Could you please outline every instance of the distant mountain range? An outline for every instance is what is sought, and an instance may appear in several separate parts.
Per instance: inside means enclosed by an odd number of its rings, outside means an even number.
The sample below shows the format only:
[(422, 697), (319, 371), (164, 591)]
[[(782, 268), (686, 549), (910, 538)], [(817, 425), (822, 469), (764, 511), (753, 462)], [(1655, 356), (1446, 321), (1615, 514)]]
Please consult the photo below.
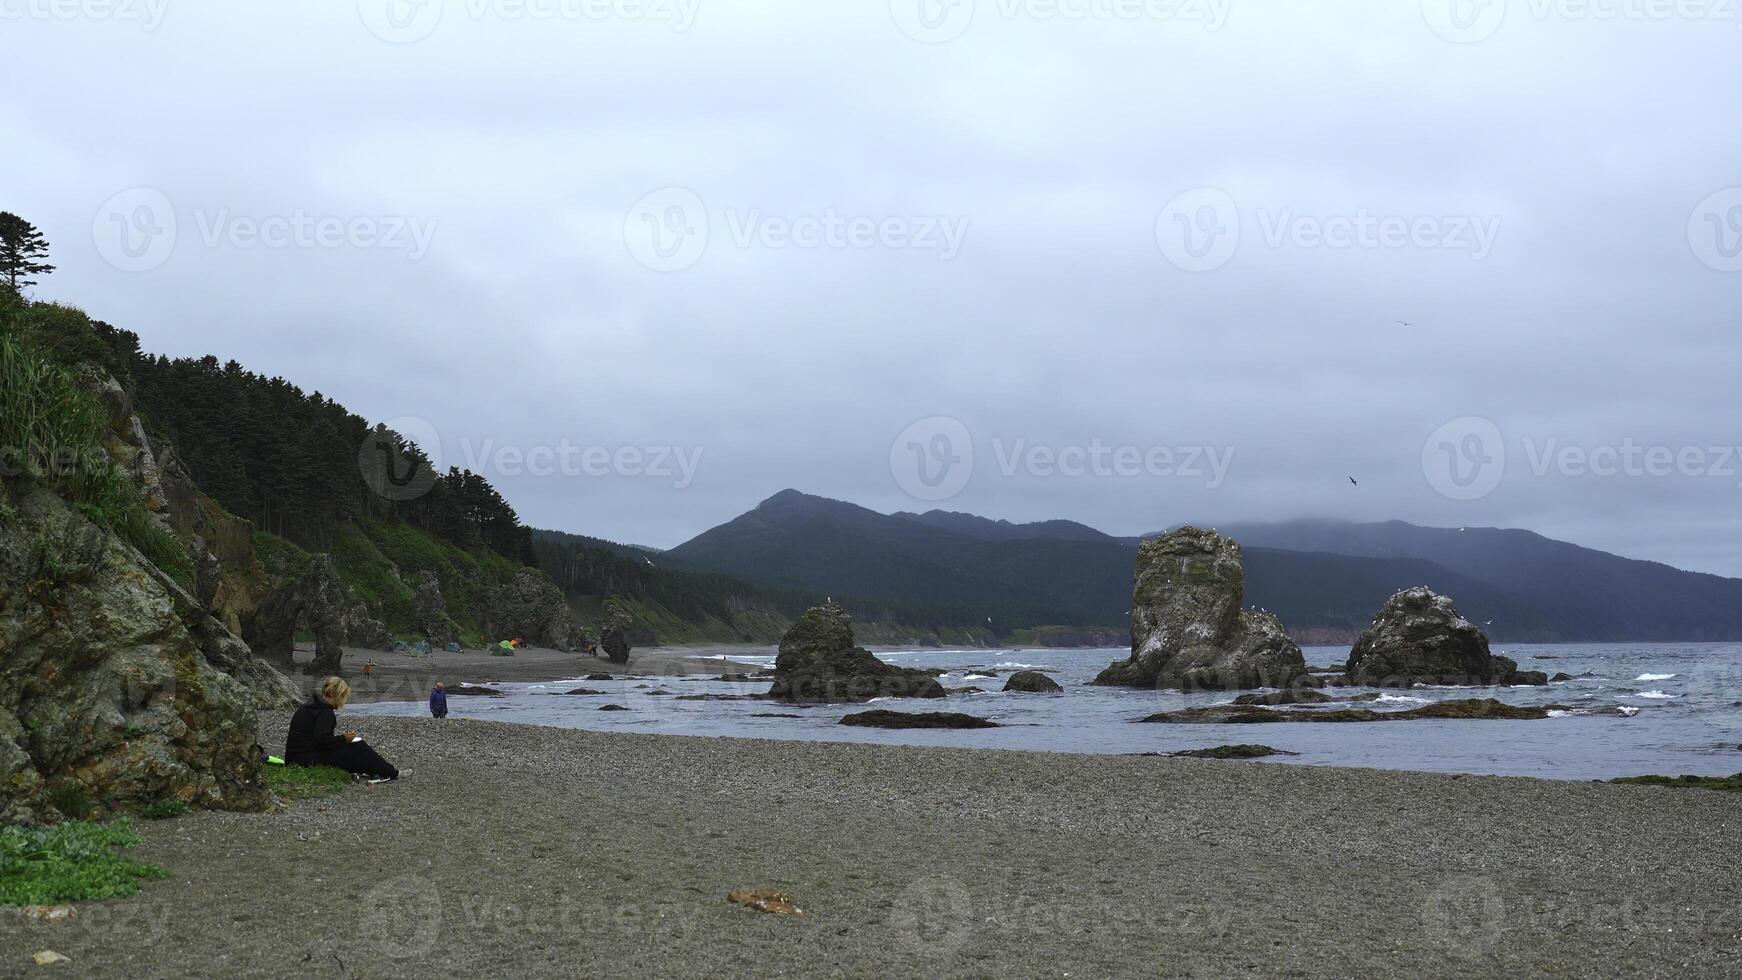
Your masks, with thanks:
[[(1742, 582), (1595, 551), (1520, 530), (1427, 528), (1396, 521), (1370, 524), (1306, 521), (1219, 527), (1244, 546), (1248, 603), (1276, 612), (1303, 641), (1343, 642), (1367, 624), (1390, 594), (1422, 584), (1453, 597), (1462, 612), (1502, 641), (1742, 640)], [(1140, 538), (1120, 538), (1068, 520), (1020, 524), (945, 511), (885, 515), (856, 505), (789, 490), (659, 556), (665, 566), (718, 573), (776, 590), (843, 596), (886, 603), (917, 619), (985, 622), (999, 634), (1041, 626), (1124, 628), (1127, 622), (1134, 554)]]

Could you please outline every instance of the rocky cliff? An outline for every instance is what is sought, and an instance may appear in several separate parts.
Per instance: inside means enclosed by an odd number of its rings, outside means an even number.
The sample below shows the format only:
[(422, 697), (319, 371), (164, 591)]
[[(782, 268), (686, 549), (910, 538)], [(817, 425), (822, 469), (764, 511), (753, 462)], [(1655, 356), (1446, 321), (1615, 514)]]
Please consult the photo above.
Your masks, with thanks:
[(1243, 609), (1244, 577), (1239, 544), (1215, 532), (1186, 527), (1142, 544), (1136, 559), (1131, 615), (1131, 658), (1110, 665), (1094, 682), (1103, 685), (1192, 689), (1236, 689), (1266, 686), (1285, 687), (1308, 680), (1302, 653), (1275, 616), (1263, 611)]
[(255, 709), (295, 703), (296, 691), (284, 677), (264, 664), (197, 599), (135, 550), (45, 488), (8, 487), (4, 533), (0, 533), (0, 822), (35, 822), (120, 811), (132, 805), (172, 797), (203, 808), (258, 809), (269, 801), (255, 750)]
[(807, 702), (861, 702), (880, 697), (942, 698), (946, 692), (930, 673), (891, 666), (855, 644), (851, 618), (833, 602), (808, 610), (782, 637), (774, 669), (775, 679), (769, 696), (779, 700)]
[(1488, 638), (1479, 627), (1459, 615), (1451, 599), (1423, 587), (1415, 587), (1393, 595), (1354, 645), (1345, 671), (1354, 682), (1376, 686), (1393, 686), (1417, 683), (1464, 685), (1509, 684), (1542, 684), (1548, 681), (1542, 672), (1520, 671), (1514, 660), (1491, 653)]

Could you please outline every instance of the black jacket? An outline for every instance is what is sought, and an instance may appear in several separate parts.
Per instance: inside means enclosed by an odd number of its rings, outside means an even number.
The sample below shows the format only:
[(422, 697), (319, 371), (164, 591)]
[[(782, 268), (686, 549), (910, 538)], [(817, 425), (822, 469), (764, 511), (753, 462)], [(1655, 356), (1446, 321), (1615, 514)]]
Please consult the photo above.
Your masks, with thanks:
[(344, 738), (336, 734), (336, 717), (334, 709), (315, 695), (297, 708), (291, 721), (284, 758), (291, 763), (309, 760), (346, 744)]

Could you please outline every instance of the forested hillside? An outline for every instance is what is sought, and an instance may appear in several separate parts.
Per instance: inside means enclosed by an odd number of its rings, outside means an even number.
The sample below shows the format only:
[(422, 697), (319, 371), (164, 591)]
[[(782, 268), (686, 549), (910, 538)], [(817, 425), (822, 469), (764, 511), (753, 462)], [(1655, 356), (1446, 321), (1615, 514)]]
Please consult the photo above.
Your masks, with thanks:
[[(27, 340), (63, 368), (97, 386), (101, 377), (113, 379), (112, 398), (138, 421), (168, 474), (191, 485), (166, 489), (161, 497), (202, 500), (210, 518), (235, 516), (251, 522), (252, 541), (230, 532), (204, 544), (218, 554), (226, 587), (209, 587), (228, 608), (233, 629), (272, 591), (299, 576), (311, 554), (328, 553), (342, 582), (387, 632), (410, 640), (452, 628), (462, 640), (479, 644), (491, 627), (507, 629), (499, 594), (532, 568), (531, 532), (486, 479), (463, 470), (432, 473), (421, 449), (357, 416), (323, 395), (212, 357), (171, 359), (142, 352), (138, 336), (59, 304), (12, 302), (5, 313), (9, 333)], [(430, 611), (413, 608), (420, 575), (434, 573), (448, 624), (432, 624)], [(389, 467), (416, 492), (383, 494), (370, 485), (370, 479)], [(156, 560), (173, 573), (198, 556), (160, 547)], [(378, 643), (379, 630), (370, 637), (353, 636), (354, 643)], [(162, 512), (171, 504), (148, 497), (147, 504)]]
[(379, 430), (320, 392), (307, 392), (285, 379), (251, 372), (232, 359), (221, 364), (215, 356), (173, 359), (141, 353), (137, 335), (96, 322), (95, 328), (111, 347), (111, 366), (124, 385), (131, 379), (137, 404), (154, 430), (176, 447), (199, 487), (230, 511), (253, 522), (258, 528), (314, 550), (328, 550), (344, 523), (379, 519), (401, 521), (461, 548), (485, 547), (522, 565), (533, 561), (530, 530), (520, 523), (513, 509), (483, 477), (454, 467), (444, 474), (428, 474), (428, 487), (414, 494), (384, 495), (371, 488), (366, 478), (373, 468), (390, 464), (407, 476), (430, 465), (423, 449), (386, 430)]

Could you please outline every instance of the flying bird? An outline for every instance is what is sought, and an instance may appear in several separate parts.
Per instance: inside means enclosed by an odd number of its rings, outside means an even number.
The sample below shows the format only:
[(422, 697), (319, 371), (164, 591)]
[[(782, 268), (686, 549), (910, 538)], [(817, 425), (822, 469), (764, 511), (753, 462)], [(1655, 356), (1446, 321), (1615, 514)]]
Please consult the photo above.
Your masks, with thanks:
[(1414, 328), (1417, 326), (1410, 322), (1399, 320), (1396, 321), (1396, 323), (1407, 328)]
[(1358, 482), (1352, 475), (1348, 478), (1351, 485), (1358, 486)]

